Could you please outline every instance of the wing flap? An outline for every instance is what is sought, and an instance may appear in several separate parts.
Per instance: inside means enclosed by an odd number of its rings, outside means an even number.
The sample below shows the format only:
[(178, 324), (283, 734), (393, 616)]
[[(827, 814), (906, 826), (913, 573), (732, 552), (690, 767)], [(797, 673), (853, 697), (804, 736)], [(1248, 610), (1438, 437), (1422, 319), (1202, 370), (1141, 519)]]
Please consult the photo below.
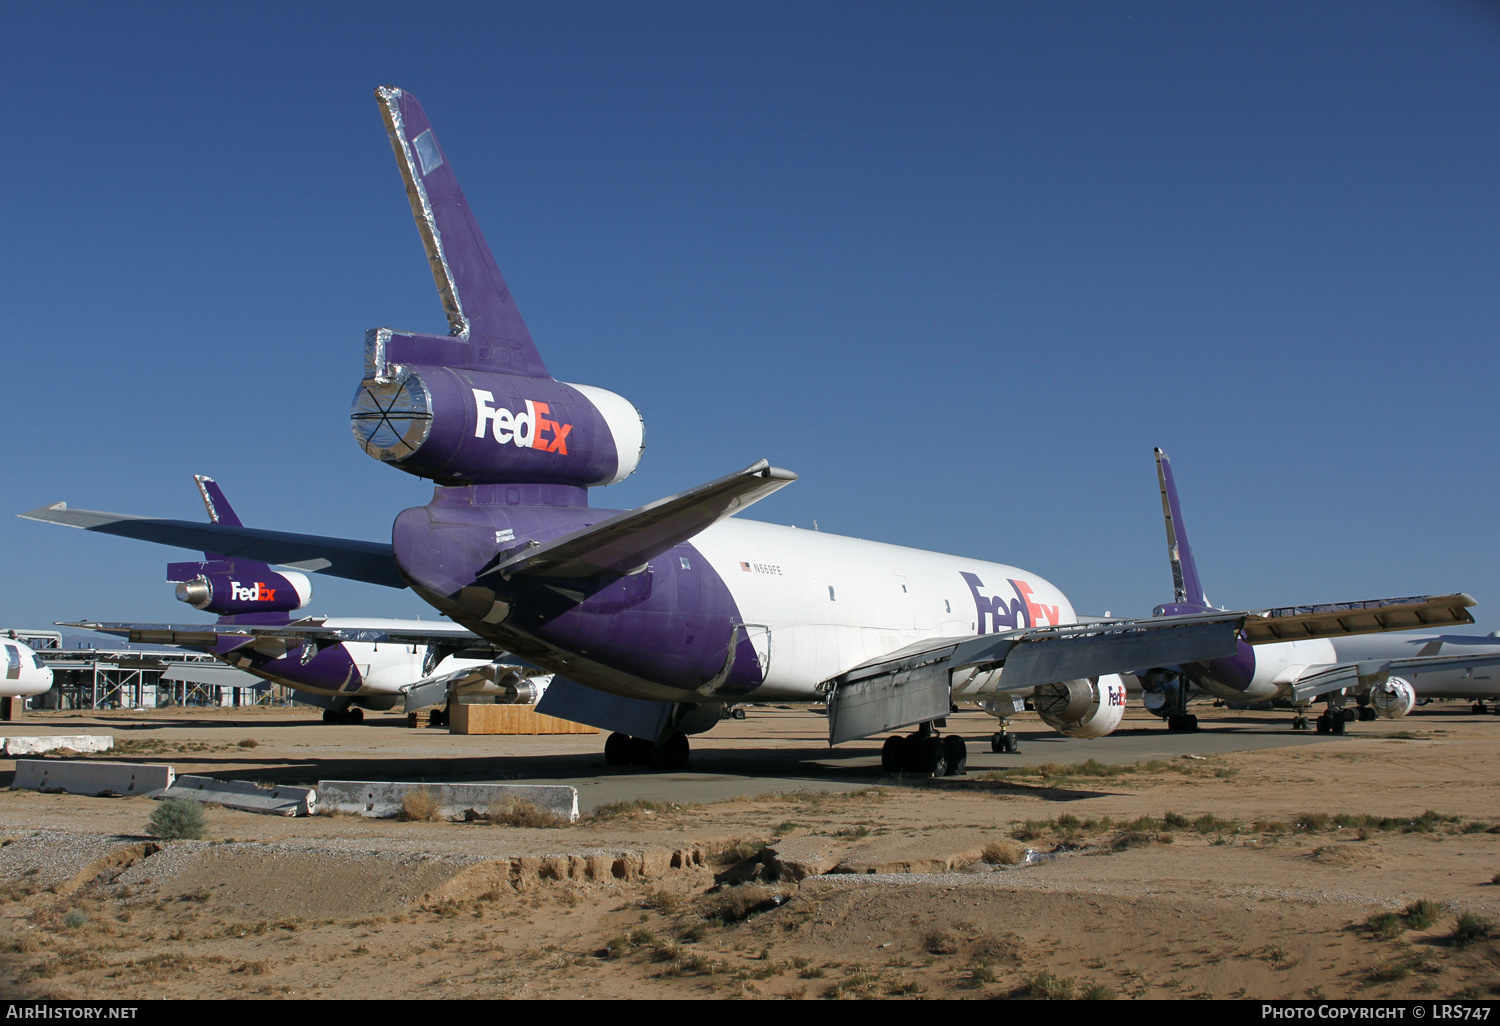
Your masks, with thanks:
[(631, 573), (644, 567), (650, 559), (689, 539), (721, 519), (738, 512), (797, 479), (794, 473), (773, 467), (764, 459), (741, 471), (625, 513), (510, 556), (494, 567), (506, 579), (517, 574), (548, 577), (579, 578)]
[(273, 531), (212, 523), (208, 524), (69, 508), (63, 502), (19, 514), (22, 518), (199, 551), (205, 551), (395, 588), (406, 588), (390, 544)]

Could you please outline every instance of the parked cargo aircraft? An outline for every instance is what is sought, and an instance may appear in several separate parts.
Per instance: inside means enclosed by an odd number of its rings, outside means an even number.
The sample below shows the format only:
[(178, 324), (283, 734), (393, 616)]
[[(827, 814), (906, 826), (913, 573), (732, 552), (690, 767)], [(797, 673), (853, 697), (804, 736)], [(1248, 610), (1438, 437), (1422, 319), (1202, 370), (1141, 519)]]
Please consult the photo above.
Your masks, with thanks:
[[(308, 606), (313, 586), (303, 573), (273, 570), (267, 563), (204, 552), (205, 562), (168, 564), (168, 580), (178, 582), (175, 597), (199, 610), (220, 614), (215, 625), (197, 625), (80, 622), (65, 624), (129, 638), (131, 642), (165, 644), (213, 653), (224, 662), (265, 680), (303, 692), (309, 704), (323, 705), (325, 723), (359, 723), (364, 709), (387, 710), (402, 702), (410, 710), (448, 702), (450, 695), (486, 695), (503, 701), (535, 703), (541, 698), (552, 675), (502, 658), (489, 643), (452, 622), (335, 618), (291, 618), (290, 613)], [(240, 528), (241, 522), (216, 481), (197, 474), (195, 481), (212, 523)]]
[[(1253, 647), (1242, 642), (1231, 657), (1152, 670), (1140, 674), (1148, 705), (1175, 730), (1196, 730), (1197, 718), (1185, 710), (1189, 683), (1216, 698), (1232, 702), (1290, 701), (1296, 708), (1293, 729), (1306, 729), (1308, 705), (1322, 697), (1328, 709), (1315, 720), (1319, 733), (1342, 733), (1348, 719), (1398, 718), (1410, 712), (1420, 698), (1461, 698), (1474, 700), (1476, 712), (1484, 712), (1483, 700), (1500, 695), (1500, 637), (1401, 633), (1393, 634), (1296, 639)], [(1174, 587), (1174, 602), (1155, 608), (1155, 616), (1199, 615), (1213, 608), (1204, 591), (1188, 539), (1169, 458), (1159, 447), (1155, 453)], [(1357, 706), (1346, 709), (1347, 699), (1353, 697)]]
[(614, 732), (605, 745), (608, 762), (680, 767), (688, 759), (688, 735), (710, 728), (725, 704), (759, 700), (827, 702), (831, 744), (916, 727), (885, 742), (883, 765), (931, 774), (959, 771), (966, 757), (963, 739), (938, 733), (953, 701), (981, 701), (1002, 716), (1029, 698), (1047, 724), (1074, 737), (1102, 737), (1120, 723), (1125, 693), (1120, 671), (1233, 657), (1240, 636), (1255, 644), (1294, 631), (1310, 636), (1384, 630), (1430, 622), (1468, 623), (1471, 598), (1454, 595), (1253, 612), (1202, 611), (1198, 616), (1102, 621), (1081, 617), (1050, 581), (1012, 566), (730, 518), (796, 478), (764, 462), (628, 512), (588, 506), (588, 489), (619, 481), (636, 470), (643, 448), (643, 421), (631, 402), (605, 389), (556, 381), (547, 371), (419, 102), (401, 89), (382, 87), (375, 92), (450, 329), (447, 337), (378, 328), (365, 334), (365, 370), (351, 410), (355, 440), (372, 457), (437, 484), (431, 503), (398, 514), (389, 545), (47, 506), (25, 517), (413, 590), (435, 608), (493, 644), (558, 674), (539, 710)]

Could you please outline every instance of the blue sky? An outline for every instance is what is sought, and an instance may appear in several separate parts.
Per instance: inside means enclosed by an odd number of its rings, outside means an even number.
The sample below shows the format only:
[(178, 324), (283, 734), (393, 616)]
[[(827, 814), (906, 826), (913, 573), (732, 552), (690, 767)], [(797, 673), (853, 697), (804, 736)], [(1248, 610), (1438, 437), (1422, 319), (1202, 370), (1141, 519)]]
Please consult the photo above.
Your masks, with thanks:
[[(216, 476), (248, 524), (382, 540), (398, 510), (427, 501), (431, 486), (362, 455), (347, 426), (367, 327), (446, 330), (371, 89), (393, 82), (421, 98), (552, 373), (623, 393), (646, 415), (648, 452), (635, 477), (594, 495), (595, 504), (630, 508), (766, 457), (802, 478), (756, 508), (755, 518), (1013, 563), (1055, 581), (1081, 611), (1141, 614), (1171, 596), (1151, 447), (1171, 453), (1209, 597), (1232, 608), (1467, 589), (1482, 630), (1500, 628), (1494, 385), (1500, 292), (1500, 19), (1492, 5), (1333, 1), (1322, 3), (185, 4), (9, 3), (0, 14), (0, 63), (10, 144), (0, 191), (0, 323), (5, 327), (8, 512), (49, 504), (199, 519), (193, 472)], [(0, 517), (0, 625), (35, 626), (69, 618), (195, 620), (163, 580), (173, 550)], [(435, 615), (410, 594), (321, 578), (312, 611), (340, 615)]]

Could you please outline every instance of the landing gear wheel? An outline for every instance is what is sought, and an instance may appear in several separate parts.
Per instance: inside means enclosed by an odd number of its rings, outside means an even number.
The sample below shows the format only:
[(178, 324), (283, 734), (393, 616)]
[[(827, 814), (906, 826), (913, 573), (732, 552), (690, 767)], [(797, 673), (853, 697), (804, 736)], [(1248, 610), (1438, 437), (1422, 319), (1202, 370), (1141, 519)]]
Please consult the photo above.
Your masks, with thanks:
[(1359, 721), (1367, 722), (1377, 720), (1378, 715), (1372, 707), (1366, 706), (1360, 708), (1358, 714)]
[(363, 722), (364, 716), (362, 708), (356, 707), (352, 707), (345, 711), (345, 722), (352, 724), (358, 724)]
[(1354, 708), (1347, 707), (1342, 710), (1341, 715), (1342, 721), (1346, 723), (1355, 722), (1358, 717), (1358, 711)]
[(687, 766), (690, 755), (690, 745), (686, 735), (679, 732), (674, 734), (661, 745), (651, 746), (650, 768), (654, 770), (671, 770), (682, 769)]
[(607, 766), (625, 766), (630, 764), (630, 744), (631, 738), (627, 735), (616, 732), (610, 734), (605, 743), (604, 753)]
[(650, 741), (638, 738), (630, 737), (628, 751), (630, 765), (643, 768), (650, 767), (655, 746)]
[(1476, 715), (1484, 715), (1488, 711), (1482, 702), (1475, 702), (1471, 708), (1471, 712)]
[(894, 735), (887, 738), (883, 744), (881, 754), (881, 769), (885, 773), (894, 775), (902, 771), (905, 764), (906, 738), (900, 735)]
[(745, 720), (747, 715), (745, 709), (737, 707), (731, 711), (731, 718), (738, 720)]
[(1167, 722), (1169, 731), (1180, 732), (1194, 731), (1198, 729), (1198, 722), (1195, 713), (1169, 716)]
[(950, 733), (942, 738), (947, 767), (947, 775), (957, 776), (966, 774), (967, 758), (967, 752), (966, 745), (962, 737)]
[(916, 745), (908, 745), (908, 751), (913, 757), (912, 771), (920, 775), (936, 778), (947, 774), (947, 758), (942, 738), (928, 736), (916, 739)]
[(1011, 734), (1005, 734), (1005, 752), (1013, 754), (1018, 753), (1019, 749), (1019, 739), (1017, 735)]
[(1347, 717), (1335, 715), (1331, 719), (1329, 732), (1335, 735), (1343, 735), (1346, 733)]
[(322, 722), (326, 724), (333, 724), (341, 721), (338, 714), (335, 710), (329, 708), (322, 711)]
[(1292, 726), (1292, 730), (1304, 731), (1308, 729), (1308, 717), (1300, 714), (1293, 717)]
[(430, 715), (429, 720), (429, 725), (441, 727), (447, 726), (449, 722), (449, 711), (447, 705), (442, 708), (434, 710)]
[(995, 732), (991, 738), (991, 749), (992, 753), (1002, 753), (1008, 751), (1007, 746), (1009, 735), (1003, 732)]

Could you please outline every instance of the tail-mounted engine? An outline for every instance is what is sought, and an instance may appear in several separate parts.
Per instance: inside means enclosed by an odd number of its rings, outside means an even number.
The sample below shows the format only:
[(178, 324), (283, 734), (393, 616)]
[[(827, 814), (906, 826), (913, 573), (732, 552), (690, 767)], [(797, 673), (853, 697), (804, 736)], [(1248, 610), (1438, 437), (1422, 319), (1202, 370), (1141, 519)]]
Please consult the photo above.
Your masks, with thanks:
[(1052, 728), (1068, 736), (1085, 739), (1103, 737), (1118, 727), (1123, 717), (1126, 704), (1125, 684), (1117, 674), (1110, 674), (1095, 678), (1085, 678), (1037, 686), (1033, 694), (1033, 703), (1041, 718)]
[(168, 564), (168, 580), (177, 581), (176, 598), (198, 609), (220, 615), (266, 612), (288, 612), (305, 607), (311, 600), (313, 589), (308, 576), (294, 571), (277, 572), (258, 567), (247, 572), (230, 560)]
[(1412, 711), (1416, 704), (1417, 696), (1411, 683), (1400, 677), (1389, 677), (1385, 682), (1371, 688), (1369, 698), (1371, 706), (1380, 717), (1394, 719), (1403, 717)]
[[(478, 483), (542, 483), (592, 487), (620, 481), (636, 469), (643, 449), (643, 424), (639, 412), (623, 397), (603, 389), (462, 366), (445, 351), (461, 345), (474, 349), (463, 358), (477, 362), (485, 347), (448, 338), (401, 334), (378, 328), (367, 335), (366, 373), (353, 400), (351, 422), (355, 439), (369, 455), (409, 473), (450, 485)], [(445, 365), (404, 362), (406, 354), (441, 358)], [(423, 354), (423, 343), (430, 338), (443, 351)]]

